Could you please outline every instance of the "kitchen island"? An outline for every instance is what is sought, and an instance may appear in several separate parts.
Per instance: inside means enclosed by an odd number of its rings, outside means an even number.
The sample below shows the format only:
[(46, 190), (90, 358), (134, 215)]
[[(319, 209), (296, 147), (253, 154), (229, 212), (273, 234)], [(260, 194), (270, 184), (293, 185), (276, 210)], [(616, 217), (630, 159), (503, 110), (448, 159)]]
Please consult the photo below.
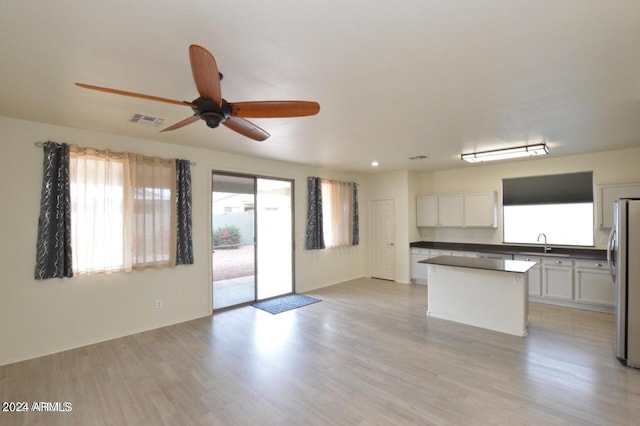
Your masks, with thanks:
[(440, 256), (419, 261), (428, 265), (428, 304), (427, 315), (518, 336), (527, 336), (528, 296), (528, 278), (527, 271), (534, 266), (536, 262), (482, 258), (472, 258), (452, 256)]

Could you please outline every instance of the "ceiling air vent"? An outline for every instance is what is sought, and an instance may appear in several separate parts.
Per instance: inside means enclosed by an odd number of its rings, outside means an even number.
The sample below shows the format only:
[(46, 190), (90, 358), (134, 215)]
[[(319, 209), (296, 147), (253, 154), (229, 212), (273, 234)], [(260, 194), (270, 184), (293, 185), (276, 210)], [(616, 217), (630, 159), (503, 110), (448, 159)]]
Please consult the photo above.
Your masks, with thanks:
[(136, 113), (130, 118), (129, 122), (145, 125), (155, 126), (155, 127), (163, 125), (165, 119), (150, 116), (142, 114)]

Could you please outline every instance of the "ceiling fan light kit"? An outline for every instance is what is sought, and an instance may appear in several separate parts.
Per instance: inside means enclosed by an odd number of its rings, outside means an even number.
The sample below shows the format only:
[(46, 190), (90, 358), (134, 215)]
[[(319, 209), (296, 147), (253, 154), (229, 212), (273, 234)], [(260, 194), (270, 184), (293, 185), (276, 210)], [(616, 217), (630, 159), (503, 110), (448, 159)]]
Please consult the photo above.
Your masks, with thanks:
[(540, 143), (538, 144), (495, 150), (464, 154), (461, 155), (461, 159), (470, 163), (501, 160), (550, 154), (546, 143)]
[(232, 103), (222, 98), (221, 94), (220, 81), (223, 76), (218, 70), (214, 57), (207, 49), (198, 45), (190, 45), (189, 50), (190, 63), (194, 80), (200, 97), (191, 102), (181, 101), (154, 96), (80, 83), (75, 84), (80, 87), (92, 90), (191, 107), (195, 114), (162, 130), (161, 132), (175, 130), (201, 119), (211, 128), (215, 128), (222, 124), (232, 130), (257, 141), (262, 141), (270, 137), (269, 133), (242, 117), (261, 118), (279, 118), (308, 116), (317, 114), (321, 108), (317, 102), (292, 100), (272, 101), (256, 101)]

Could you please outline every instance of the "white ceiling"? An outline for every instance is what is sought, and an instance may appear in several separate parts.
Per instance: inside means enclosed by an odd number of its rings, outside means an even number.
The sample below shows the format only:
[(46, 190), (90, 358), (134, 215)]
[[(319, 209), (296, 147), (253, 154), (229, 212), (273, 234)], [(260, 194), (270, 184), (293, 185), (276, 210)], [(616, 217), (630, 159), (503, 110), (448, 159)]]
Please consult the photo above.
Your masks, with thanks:
[[(251, 0), (222, 1), (202, 0), (70, 1), (4, 0), (0, 2), (0, 115), (204, 148), (347, 170), (371, 171), (371, 160), (379, 160), (379, 170), (405, 169), (428, 170), (465, 166), (459, 154), (546, 141), (553, 156), (640, 146), (640, 1), (533, 0), (349, 1)], [(127, 123), (134, 112), (161, 117), (167, 126), (192, 115), (189, 108), (85, 90), (73, 85), (80, 82), (187, 101), (198, 97), (189, 67), (188, 46), (194, 42), (211, 50), (224, 77), (221, 93), (229, 101), (284, 99), (316, 100), (322, 106), (319, 114), (311, 117), (251, 120), (272, 134), (266, 142), (254, 142), (224, 127), (210, 129), (200, 121), (179, 130), (158, 134), (159, 128)], [(427, 160), (409, 161), (408, 156), (427, 155)]]

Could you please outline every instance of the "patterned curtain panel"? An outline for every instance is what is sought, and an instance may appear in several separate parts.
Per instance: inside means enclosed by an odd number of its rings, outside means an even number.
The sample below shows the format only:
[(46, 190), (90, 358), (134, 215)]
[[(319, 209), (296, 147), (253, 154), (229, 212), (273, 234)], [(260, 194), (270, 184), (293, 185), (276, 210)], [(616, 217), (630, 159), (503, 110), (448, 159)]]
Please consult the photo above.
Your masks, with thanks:
[(190, 164), (190, 160), (176, 160), (176, 188), (177, 210), (177, 244), (176, 265), (181, 264), (194, 264), (194, 259), (192, 239), (192, 193)]
[(353, 207), (352, 211), (353, 213), (352, 222), (353, 226), (352, 231), (352, 245), (359, 245), (359, 217), (358, 200), (358, 196), (357, 183), (353, 182)]
[(325, 247), (323, 232), (322, 200), (321, 187), (321, 179), (318, 177), (308, 177), (308, 206), (307, 223), (305, 247), (307, 250), (320, 249), (324, 249)]
[(43, 180), (41, 196), (41, 205), (38, 226), (37, 249), (35, 279), (73, 277), (72, 264), (71, 239), (71, 213), (69, 167), (69, 145), (46, 142), (43, 149), (44, 153), (44, 159)]

